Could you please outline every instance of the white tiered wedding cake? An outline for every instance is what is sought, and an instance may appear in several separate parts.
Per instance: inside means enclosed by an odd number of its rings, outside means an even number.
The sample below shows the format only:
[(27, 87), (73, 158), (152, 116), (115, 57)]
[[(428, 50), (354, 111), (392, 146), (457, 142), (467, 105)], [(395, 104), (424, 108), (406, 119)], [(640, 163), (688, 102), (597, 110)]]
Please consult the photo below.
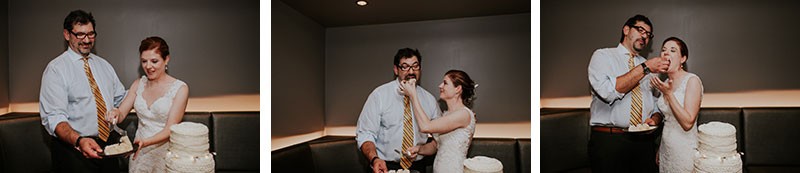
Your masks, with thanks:
[(493, 158), (482, 156), (475, 156), (475, 157), (464, 160), (463, 164), (464, 166), (464, 173), (503, 173), (503, 167), (502, 163), (498, 160)]
[(165, 159), (166, 161), (167, 172), (200, 172), (205, 173), (214, 171), (215, 164), (213, 156), (209, 151), (209, 145), (208, 128), (202, 124), (190, 122), (182, 122), (182, 123), (171, 126), (170, 142), (167, 154)]
[(730, 124), (715, 121), (698, 126), (698, 151), (695, 156), (694, 168), (694, 172), (701, 173), (742, 173), (742, 162), (740, 154), (737, 153), (736, 130), (734, 126)]

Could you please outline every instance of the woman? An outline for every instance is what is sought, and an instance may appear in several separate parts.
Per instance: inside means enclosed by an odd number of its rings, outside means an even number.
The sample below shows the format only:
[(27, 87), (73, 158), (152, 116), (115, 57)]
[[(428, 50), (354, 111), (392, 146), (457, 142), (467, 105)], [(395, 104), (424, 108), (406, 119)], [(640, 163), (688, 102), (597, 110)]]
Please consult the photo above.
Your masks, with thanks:
[(440, 94), (440, 98), (446, 102), (448, 110), (443, 113), (441, 117), (434, 120), (430, 120), (423, 110), (419, 100), (416, 96), (416, 80), (406, 81), (401, 82), (401, 89), (406, 96), (409, 96), (414, 112), (415, 118), (421, 132), (426, 133), (434, 133), (434, 141), (420, 146), (413, 146), (409, 151), (413, 159), (417, 154), (428, 155), (437, 154), (433, 168), (433, 172), (463, 172), (463, 162), (466, 158), (467, 152), (473, 136), (475, 128), (475, 115), (467, 106), (471, 106), (474, 94), (474, 90), (476, 85), (465, 72), (457, 70), (450, 70), (445, 75), (442, 82), (439, 86)]
[(133, 107), (136, 111), (139, 121), (134, 143), (140, 145), (135, 154), (130, 158), (129, 167), (129, 172), (163, 172), (166, 168), (164, 157), (167, 151), (170, 132), (169, 127), (181, 121), (187, 104), (189, 90), (186, 84), (166, 73), (170, 59), (168, 45), (161, 37), (149, 37), (141, 41), (139, 49), (142, 68), (146, 75), (133, 82), (125, 98), (118, 108), (112, 110), (112, 118), (116, 118), (116, 123), (121, 123)]
[(670, 37), (664, 41), (661, 56), (669, 59), (670, 64), (666, 73), (669, 79), (664, 83), (656, 77), (651, 77), (651, 84), (663, 94), (658, 100), (657, 106), (664, 115), (664, 126), (661, 143), (657, 160), (661, 172), (692, 172), (694, 160), (693, 157), (697, 147), (697, 119), (702, 99), (703, 91), (703, 87), (700, 78), (694, 74), (687, 72), (686, 63), (688, 56), (688, 50), (685, 42), (675, 37)]

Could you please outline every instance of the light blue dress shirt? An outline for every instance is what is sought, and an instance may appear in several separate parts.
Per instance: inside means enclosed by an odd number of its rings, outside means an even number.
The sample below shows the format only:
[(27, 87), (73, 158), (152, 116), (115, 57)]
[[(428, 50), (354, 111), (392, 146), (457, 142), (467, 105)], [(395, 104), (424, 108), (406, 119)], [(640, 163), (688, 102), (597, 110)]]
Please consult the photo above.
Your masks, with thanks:
[[(371, 141), (375, 144), (378, 156), (380, 158), (387, 161), (399, 161), (402, 156), (393, 150), (402, 150), (403, 130), (404, 102), (404, 96), (399, 90), (400, 87), (399, 80), (394, 80), (378, 87), (369, 95), (360, 115), (358, 120), (356, 132), (356, 138), (359, 150), (364, 142)], [(426, 114), (432, 119), (438, 118), (441, 113), (436, 100), (431, 94), (418, 85), (416, 88), (419, 100)], [(414, 115), (412, 105), (412, 120), (414, 128), (414, 144), (419, 145), (426, 144), (429, 134), (420, 132)], [(422, 159), (421, 154), (416, 160)]]
[[(588, 74), (592, 92), (592, 100), (590, 108), (591, 115), (590, 122), (590, 126), (610, 126), (627, 128), (629, 125), (632, 95), (628, 93), (620, 93), (615, 89), (616, 85), (616, 78), (630, 71), (628, 62), (630, 58), (630, 53), (621, 43), (615, 48), (606, 48), (596, 50), (592, 56), (588, 69)], [(654, 113), (659, 112), (658, 108), (655, 106), (656, 98), (653, 93), (655, 89), (650, 84), (650, 78), (655, 76), (655, 74), (649, 74), (639, 81), (639, 85), (642, 97), (642, 123)], [(634, 59), (634, 65), (638, 65), (646, 61), (645, 58), (637, 55)]]
[[(66, 51), (51, 61), (49, 63), (43, 73), (42, 77), (39, 100), (40, 104), (39, 108), (42, 124), (50, 135), (56, 136), (54, 131), (59, 122), (68, 122), (70, 126), (82, 136), (98, 136), (98, 125), (96, 103), (84, 69), (84, 65), (83, 56), (68, 48)], [(90, 53), (88, 61), (94, 77), (104, 99), (107, 108), (117, 107), (123, 99), (126, 93), (125, 87), (120, 81), (112, 66), (105, 59)]]

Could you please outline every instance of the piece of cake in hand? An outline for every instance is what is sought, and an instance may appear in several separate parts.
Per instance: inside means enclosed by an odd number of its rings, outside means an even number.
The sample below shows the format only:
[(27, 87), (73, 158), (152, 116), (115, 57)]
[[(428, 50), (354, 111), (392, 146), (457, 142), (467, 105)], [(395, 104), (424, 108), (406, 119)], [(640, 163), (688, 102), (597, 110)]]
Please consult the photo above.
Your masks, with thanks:
[(103, 150), (105, 155), (115, 155), (127, 152), (133, 150), (132, 144), (131, 143), (127, 136), (122, 136), (119, 143), (106, 146), (104, 150)]
[(629, 125), (628, 130), (629, 131), (635, 132), (636, 131), (640, 131), (649, 130), (650, 128), (651, 127), (647, 124), (638, 124), (636, 125)]

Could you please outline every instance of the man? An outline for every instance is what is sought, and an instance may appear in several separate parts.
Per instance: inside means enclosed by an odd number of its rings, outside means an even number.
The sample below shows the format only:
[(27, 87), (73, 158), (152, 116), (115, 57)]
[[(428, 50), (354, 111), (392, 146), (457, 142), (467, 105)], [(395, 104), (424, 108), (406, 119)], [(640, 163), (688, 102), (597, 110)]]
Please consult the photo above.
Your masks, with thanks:
[(658, 168), (655, 161), (657, 145), (655, 133), (637, 134), (629, 134), (621, 130), (631, 125), (642, 124), (657, 125), (663, 118), (655, 106), (656, 100), (649, 85), (649, 73), (664, 73), (670, 63), (664, 58), (658, 57), (647, 60), (640, 54), (650, 42), (653, 36), (652, 24), (646, 16), (636, 15), (626, 21), (622, 28), (622, 37), (619, 45), (615, 48), (598, 49), (592, 56), (588, 69), (588, 74), (593, 96), (590, 109), (591, 115), (590, 124), (592, 130), (589, 143), (589, 153), (592, 172), (657, 172)]
[(125, 90), (113, 68), (106, 60), (92, 53), (97, 33), (95, 29), (95, 21), (90, 13), (80, 10), (69, 12), (64, 21), (63, 35), (68, 44), (68, 49), (49, 63), (43, 73), (40, 91), (40, 114), (43, 126), (56, 142), (51, 147), (53, 165), (56, 172), (119, 172), (118, 158), (102, 158), (99, 154), (104, 146), (109, 144), (118, 143), (119, 137), (117, 133), (110, 130), (112, 128), (105, 119), (105, 112), (112, 108), (117, 107), (125, 95)]
[[(408, 169), (425, 172), (425, 168), (430, 162), (423, 161), (421, 156), (414, 158), (404, 157), (395, 150), (405, 153), (407, 149), (417, 145), (425, 144), (428, 138), (428, 134), (420, 132), (409, 104), (404, 103), (405, 96), (400, 92), (400, 82), (412, 79), (418, 80), (421, 76), (421, 56), (419, 51), (408, 48), (398, 50), (395, 56), (393, 69), (396, 79), (382, 85), (373, 90), (366, 102), (359, 117), (357, 125), (356, 138), (359, 148), (368, 160), (373, 172), (386, 172), (387, 170)], [(417, 85), (418, 97), (426, 114), (434, 119), (441, 114), (435, 98), (423, 88)], [(409, 106), (408, 113), (405, 108)]]

